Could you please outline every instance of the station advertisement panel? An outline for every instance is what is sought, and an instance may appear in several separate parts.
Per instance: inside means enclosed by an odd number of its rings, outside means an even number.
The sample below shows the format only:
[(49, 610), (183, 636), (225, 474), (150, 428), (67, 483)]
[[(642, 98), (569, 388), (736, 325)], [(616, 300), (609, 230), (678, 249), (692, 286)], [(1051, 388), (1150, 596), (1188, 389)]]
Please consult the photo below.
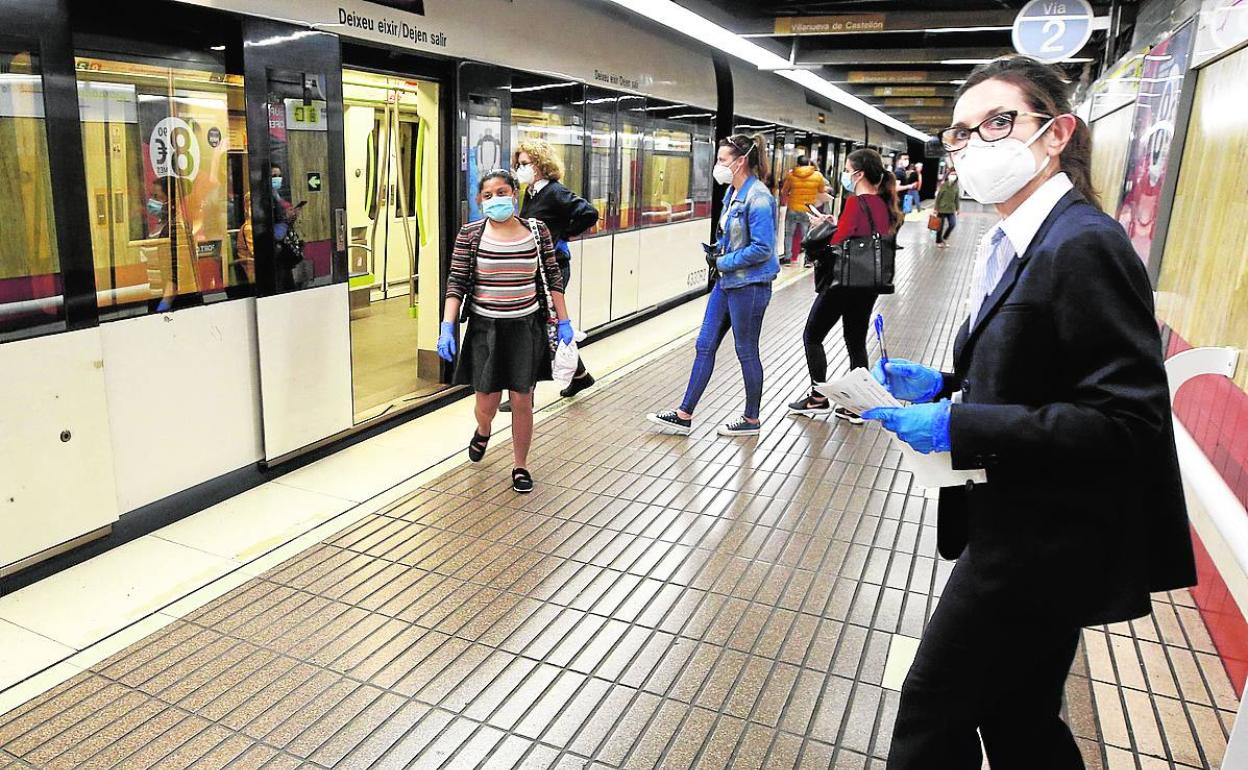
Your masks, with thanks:
[(1127, 155), (1126, 174), (1117, 216), (1141, 259), (1148, 264), (1160, 207), (1162, 192), (1169, 164), (1170, 149), (1175, 131), (1183, 82), (1189, 63), (1194, 24), (1188, 22), (1158, 44), (1145, 56), (1141, 74), (1141, 85), (1136, 100), (1131, 140)]

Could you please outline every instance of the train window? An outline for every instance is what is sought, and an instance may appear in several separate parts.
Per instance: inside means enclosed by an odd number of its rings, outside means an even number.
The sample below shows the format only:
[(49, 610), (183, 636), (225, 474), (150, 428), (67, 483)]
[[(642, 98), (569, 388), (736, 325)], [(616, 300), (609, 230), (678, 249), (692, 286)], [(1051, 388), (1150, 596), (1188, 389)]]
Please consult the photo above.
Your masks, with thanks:
[(0, 211), (4, 212), (0, 219), (0, 341), (65, 329), (62, 280), (56, 238), (56, 227), (44, 110), (42, 78), (38, 53), (15, 40), (0, 36)]
[(652, 104), (646, 108), (650, 116), (645, 145), (646, 154), (642, 200), (642, 223), (648, 225), (684, 221), (699, 216), (699, 200), (705, 203), (704, 208), (709, 214), (710, 170), (714, 155), (709, 155), (712, 112), (682, 105)]
[(599, 220), (585, 235), (590, 236), (609, 232), (617, 228), (616, 216), (613, 210), (615, 183), (614, 176), (616, 167), (614, 161), (616, 108), (618, 98), (589, 91), (587, 95), (586, 109), (589, 143), (589, 162), (586, 198), (599, 212)]
[(247, 147), (242, 77), (211, 68), (203, 61), (189, 67), (162, 61), (79, 56), (76, 60), (90, 227), (98, 300), (102, 318), (168, 311), (180, 300), (211, 301), (225, 298), (228, 287), (249, 284), (255, 279), (246, 157)]
[(584, 135), (584, 86), (580, 83), (551, 81), (544, 78), (515, 74), (510, 87), (511, 101), (511, 134), (512, 166), (515, 162), (514, 153), (520, 143), (531, 140), (544, 141), (554, 149), (563, 167), (562, 183), (578, 195), (585, 194), (583, 159)]

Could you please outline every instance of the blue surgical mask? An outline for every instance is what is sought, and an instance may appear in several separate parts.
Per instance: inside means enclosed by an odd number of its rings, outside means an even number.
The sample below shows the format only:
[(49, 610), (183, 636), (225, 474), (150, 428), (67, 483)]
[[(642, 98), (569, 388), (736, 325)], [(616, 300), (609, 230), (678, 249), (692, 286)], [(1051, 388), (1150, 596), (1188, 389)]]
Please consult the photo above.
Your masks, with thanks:
[(855, 185), (852, 179), (852, 173), (844, 169), (841, 173), (841, 182), (844, 188), (850, 193), (854, 192)]
[(283, 177), (279, 176), (271, 177), (271, 181), (272, 187), (274, 192), (279, 192), (282, 186), (283, 182)]
[(166, 204), (154, 198), (149, 198), (146, 202), (146, 209), (149, 214), (154, 217), (159, 217), (163, 216)]
[(482, 205), (482, 209), (486, 216), (497, 222), (502, 222), (507, 220), (514, 216), (515, 210), (515, 200), (510, 197), (494, 197), (485, 201)]

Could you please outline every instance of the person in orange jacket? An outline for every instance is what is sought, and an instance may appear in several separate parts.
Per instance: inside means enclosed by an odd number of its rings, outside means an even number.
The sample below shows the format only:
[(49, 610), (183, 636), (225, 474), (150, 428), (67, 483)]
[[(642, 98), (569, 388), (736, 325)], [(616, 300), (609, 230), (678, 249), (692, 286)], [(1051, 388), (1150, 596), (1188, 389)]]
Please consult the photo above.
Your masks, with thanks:
[(786, 207), (785, 226), (785, 254), (781, 264), (793, 264), (801, 250), (801, 241), (805, 236), (810, 222), (807, 205), (816, 203), (816, 198), (826, 192), (826, 180), (806, 155), (798, 155), (795, 168), (789, 171), (785, 178), (781, 188), (780, 203)]

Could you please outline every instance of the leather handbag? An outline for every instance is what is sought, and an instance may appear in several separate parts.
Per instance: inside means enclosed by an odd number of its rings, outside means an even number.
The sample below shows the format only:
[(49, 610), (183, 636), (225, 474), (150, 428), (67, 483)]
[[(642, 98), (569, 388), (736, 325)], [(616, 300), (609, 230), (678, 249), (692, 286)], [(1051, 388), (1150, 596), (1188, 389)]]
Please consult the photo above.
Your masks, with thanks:
[(941, 221), (939, 215), (935, 214), (931, 214), (928, 219), (927, 228), (932, 231), (940, 231)]
[(831, 270), (835, 257), (835, 249), (830, 243), (837, 227), (833, 221), (822, 221), (808, 231), (801, 244), (804, 252), (813, 265), (816, 292), (820, 293), (827, 288), (831, 278)]
[(895, 259), (895, 240), (882, 235), (876, 226), (870, 208), (863, 200), (863, 196), (857, 196), (859, 209), (865, 212), (871, 232), (869, 236), (852, 237), (833, 248), (836, 255), (832, 263), (830, 286), (871, 291), (882, 294), (894, 293)]

